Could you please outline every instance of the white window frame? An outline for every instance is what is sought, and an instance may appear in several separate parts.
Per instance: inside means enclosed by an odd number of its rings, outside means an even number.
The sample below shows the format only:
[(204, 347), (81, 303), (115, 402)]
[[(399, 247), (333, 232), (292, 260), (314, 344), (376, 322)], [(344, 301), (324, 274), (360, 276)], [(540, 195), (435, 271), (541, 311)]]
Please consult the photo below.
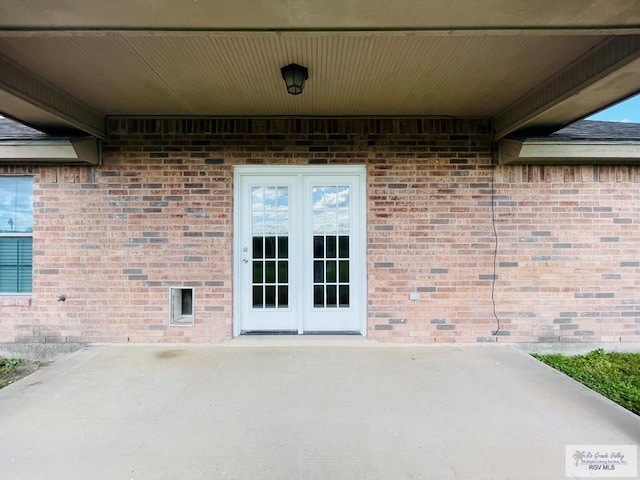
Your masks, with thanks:
[[(31, 232), (0, 232), (0, 237), (5, 238), (31, 238), (33, 243), (33, 225), (31, 231)], [(18, 296), (27, 297), (32, 296), (33, 292), (33, 256), (32, 254), (31, 269), (31, 275), (32, 281), (31, 290), (28, 292), (0, 292), (0, 297), (12, 296)], [(11, 178), (9, 179), (22, 178), (28, 178), (32, 179), (32, 189), (35, 182), (33, 175), (0, 175), (0, 182), (4, 179)], [(33, 213), (33, 201), (31, 207)]]

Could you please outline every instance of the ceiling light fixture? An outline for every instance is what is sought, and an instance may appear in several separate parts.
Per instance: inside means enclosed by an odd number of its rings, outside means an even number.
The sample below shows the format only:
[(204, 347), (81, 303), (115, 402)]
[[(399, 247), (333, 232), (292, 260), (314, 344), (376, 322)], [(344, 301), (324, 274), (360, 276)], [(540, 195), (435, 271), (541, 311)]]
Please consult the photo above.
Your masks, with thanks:
[(288, 93), (294, 95), (302, 93), (305, 83), (308, 78), (308, 68), (292, 63), (282, 68), (281, 69), (282, 76), (285, 82)]

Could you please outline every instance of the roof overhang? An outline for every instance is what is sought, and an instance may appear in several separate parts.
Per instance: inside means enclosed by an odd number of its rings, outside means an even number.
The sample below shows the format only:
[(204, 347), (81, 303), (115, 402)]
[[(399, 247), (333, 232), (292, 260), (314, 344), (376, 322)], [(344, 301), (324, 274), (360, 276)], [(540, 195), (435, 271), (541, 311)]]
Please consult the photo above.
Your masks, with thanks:
[(623, 141), (619, 140), (612, 141), (602, 140), (567, 140), (557, 141), (546, 139), (502, 139), (498, 146), (498, 163), (503, 165), (518, 164), (560, 164), (564, 165), (575, 164), (640, 164), (640, 141), (632, 140)]
[[(548, 133), (640, 91), (640, 11), (637, 0), (608, 0), (604, 2), (541, 0), (499, 0), (442, 2), (438, 0), (326, 0), (317, 3), (306, 0), (253, 0), (184, 2), (179, 0), (135, 1), (8, 0), (0, 3), (0, 112), (53, 134), (73, 130), (106, 137), (105, 119), (111, 116), (319, 117), (432, 116), (492, 119), (498, 139), (518, 130)], [(309, 67), (309, 80), (304, 93), (295, 97), (286, 94), (279, 67), (293, 62)]]
[(14, 165), (21, 164), (74, 164), (97, 165), (101, 163), (101, 152), (98, 139), (94, 137), (83, 137), (85, 138), (33, 140), (8, 140), (0, 141), (0, 164), (10, 164)]

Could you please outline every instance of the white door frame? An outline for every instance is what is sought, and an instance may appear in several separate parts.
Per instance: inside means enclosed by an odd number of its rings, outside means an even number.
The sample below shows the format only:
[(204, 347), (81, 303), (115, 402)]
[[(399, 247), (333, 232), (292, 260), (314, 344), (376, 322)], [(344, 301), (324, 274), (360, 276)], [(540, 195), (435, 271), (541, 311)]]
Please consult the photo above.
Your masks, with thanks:
[[(242, 289), (240, 282), (240, 271), (243, 259), (240, 232), (240, 214), (242, 176), (253, 176), (276, 177), (284, 175), (294, 176), (311, 175), (325, 176), (336, 175), (358, 175), (360, 179), (358, 200), (362, 214), (353, 219), (352, 227), (359, 232), (357, 243), (352, 246), (354, 252), (361, 252), (361, 268), (354, 272), (352, 282), (359, 282), (360, 294), (353, 301), (359, 313), (360, 335), (367, 336), (367, 308), (366, 241), (366, 212), (367, 208), (366, 197), (366, 167), (347, 165), (343, 166), (313, 165), (280, 165), (276, 166), (234, 166), (234, 208), (233, 219), (234, 223), (233, 282), (234, 295), (233, 302), (233, 337), (241, 335), (242, 311), (240, 296)], [(302, 323), (302, 314), (298, 327), (298, 334), (304, 333), (304, 327)]]

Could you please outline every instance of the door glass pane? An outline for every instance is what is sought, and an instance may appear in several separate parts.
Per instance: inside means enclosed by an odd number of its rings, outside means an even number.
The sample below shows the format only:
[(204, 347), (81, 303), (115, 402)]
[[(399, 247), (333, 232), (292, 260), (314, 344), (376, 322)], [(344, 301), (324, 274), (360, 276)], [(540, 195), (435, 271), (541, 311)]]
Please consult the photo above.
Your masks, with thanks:
[(283, 236), (279, 236), (278, 239), (278, 258), (288, 258), (288, 237)]
[(336, 237), (334, 236), (327, 236), (326, 239), (326, 257), (329, 258), (336, 258)]
[(340, 261), (339, 264), (339, 282), (342, 283), (349, 283), (349, 262), (347, 261)]
[(349, 307), (349, 301), (350, 297), (349, 292), (349, 286), (347, 285), (340, 285), (339, 288), (339, 306), (342, 307)]
[(314, 236), (314, 258), (324, 258), (324, 237), (322, 236)]
[(338, 233), (343, 234), (348, 234), (350, 231), (350, 208), (338, 208)]
[(262, 259), (263, 257), (263, 237), (255, 237), (254, 235), (253, 240), (253, 254), (252, 258), (257, 259)]
[(253, 301), (252, 303), (254, 308), (261, 308), (264, 306), (263, 291), (263, 287), (261, 286), (254, 286), (253, 289)]
[(327, 261), (326, 264), (326, 281), (329, 283), (336, 283), (336, 276), (337, 278), (336, 271), (336, 261)]
[(324, 281), (324, 262), (322, 261), (314, 261), (314, 283), (323, 283)]
[(271, 236), (267, 236), (269, 237), (265, 237), (265, 258), (276, 258), (276, 244), (275, 237)]
[(339, 257), (342, 258), (348, 258), (349, 256), (349, 236), (341, 235), (339, 238)]
[(264, 233), (264, 187), (251, 187), (251, 230), (254, 235), (260, 235)]
[(334, 285), (327, 285), (326, 290), (327, 288), (326, 295), (326, 306), (329, 307), (336, 307), (337, 305), (336, 290), (336, 286)]
[(265, 289), (265, 307), (268, 308), (275, 308), (276, 306), (276, 287), (274, 286), (266, 286)]
[(312, 195), (313, 209), (312, 213), (313, 219), (313, 234), (324, 234), (324, 212), (325, 210), (324, 205), (325, 191), (324, 187), (318, 186), (312, 188)]
[(324, 227), (325, 233), (337, 233), (337, 223), (338, 225), (337, 218), (338, 220), (337, 213), (337, 209), (333, 207), (333, 203), (330, 208), (326, 208), (324, 211)]
[(286, 261), (282, 261), (278, 262), (278, 283), (284, 283), (284, 284), (288, 283), (288, 262)]
[(282, 259), (287, 259), (289, 254), (289, 189), (285, 186), (252, 186), (251, 191), (252, 245), (253, 273), (252, 277), (253, 289), (252, 304), (254, 308), (288, 308), (288, 282), (289, 278), (288, 261), (278, 261)]
[(265, 234), (275, 234), (277, 231), (277, 211), (265, 211), (264, 216)]
[[(314, 261), (313, 276), (314, 308), (323, 308), (350, 307), (350, 278), (349, 274), (350, 266), (350, 187), (342, 185), (323, 185), (312, 187), (313, 208), (312, 215), (313, 239), (313, 253)], [(340, 258), (339, 262), (334, 259)]]
[(289, 196), (287, 187), (277, 187), (277, 230), (279, 235), (285, 235), (289, 233)]
[(276, 262), (274, 261), (269, 261), (265, 262), (265, 283), (269, 284), (273, 284), (276, 283)]
[(264, 212), (252, 212), (252, 230), (254, 234), (264, 234)]
[(263, 282), (263, 262), (261, 261), (254, 261), (253, 264), (253, 282), (254, 284), (258, 284)]
[(314, 286), (314, 307), (320, 308), (324, 307), (324, 287), (322, 286), (316, 286), (318, 285)]
[(278, 306), (282, 308), (288, 307), (288, 287), (283, 285), (279, 285), (281, 286), (278, 286)]

